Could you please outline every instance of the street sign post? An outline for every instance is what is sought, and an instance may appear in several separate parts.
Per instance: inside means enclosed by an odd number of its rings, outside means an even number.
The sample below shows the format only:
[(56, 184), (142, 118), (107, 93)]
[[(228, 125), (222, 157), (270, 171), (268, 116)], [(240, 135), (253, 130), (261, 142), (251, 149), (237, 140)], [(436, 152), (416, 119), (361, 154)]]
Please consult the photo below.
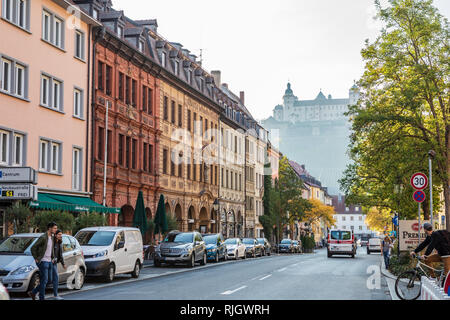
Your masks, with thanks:
[(428, 185), (428, 178), (425, 174), (421, 173), (417, 173), (413, 175), (411, 179), (411, 184), (413, 188), (417, 190), (421, 190), (425, 189)]
[(27, 184), (0, 184), (0, 200), (37, 200), (37, 187), (34, 185), (29, 183)]
[(5, 167), (0, 169), (0, 183), (26, 183), (37, 184), (37, 175), (36, 171), (32, 168), (28, 167)]

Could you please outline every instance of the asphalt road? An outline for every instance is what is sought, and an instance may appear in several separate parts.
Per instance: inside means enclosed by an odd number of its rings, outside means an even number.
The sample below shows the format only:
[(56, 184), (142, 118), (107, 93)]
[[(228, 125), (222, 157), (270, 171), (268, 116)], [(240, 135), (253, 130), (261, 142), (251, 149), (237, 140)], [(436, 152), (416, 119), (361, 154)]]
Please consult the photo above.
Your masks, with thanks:
[[(291, 255), (282, 255), (222, 263), (189, 269), (183, 267), (157, 268), (152, 267), (144, 269), (138, 281), (131, 281), (127, 275), (116, 280), (112, 285), (104, 286), (100, 284), (86, 284), (84, 290), (78, 292), (70, 291), (62, 292), (65, 300), (179, 300), (273, 300), (383, 300), (390, 299), (386, 282), (383, 277), (379, 275), (380, 255), (376, 254), (367, 255), (364, 248), (359, 248), (358, 253), (355, 259), (346, 256), (326, 258), (326, 250), (317, 250), (315, 254)], [(374, 288), (368, 288), (368, 282), (372, 283)]]

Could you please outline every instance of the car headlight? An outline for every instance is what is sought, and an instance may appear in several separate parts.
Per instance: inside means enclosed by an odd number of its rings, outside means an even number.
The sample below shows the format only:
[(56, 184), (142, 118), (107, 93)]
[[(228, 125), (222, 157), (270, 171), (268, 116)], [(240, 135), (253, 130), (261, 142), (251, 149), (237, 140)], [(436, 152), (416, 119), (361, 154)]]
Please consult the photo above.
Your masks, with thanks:
[(104, 256), (108, 254), (108, 251), (106, 250), (99, 252), (92, 257), (94, 258), (98, 258)]
[(188, 246), (183, 249), (183, 253), (190, 253), (193, 248), (192, 246)]
[(35, 267), (31, 265), (27, 265), (19, 268), (12, 272), (11, 275), (16, 275), (28, 273), (35, 269)]

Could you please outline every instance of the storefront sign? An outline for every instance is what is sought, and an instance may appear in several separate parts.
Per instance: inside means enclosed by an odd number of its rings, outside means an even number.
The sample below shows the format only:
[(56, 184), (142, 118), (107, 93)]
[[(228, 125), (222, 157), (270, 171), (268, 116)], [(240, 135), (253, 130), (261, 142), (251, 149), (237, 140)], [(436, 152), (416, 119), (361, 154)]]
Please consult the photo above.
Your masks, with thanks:
[(37, 175), (36, 171), (32, 168), (28, 167), (6, 167), (4, 168), (0, 168), (0, 183), (26, 183), (37, 184)]
[[(419, 224), (417, 220), (399, 220), (399, 231), (400, 251), (412, 251), (418, 246), (419, 242), (418, 236), (419, 228)], [(420, 235), (422, 242), (427, 236), (422, 227)], [(429, 221), (423, 221), (422, 224), (428, 222), (429, 224)]]
[(37, 200), (37, 187), (31, 184), (0, 184), (0, 200)]

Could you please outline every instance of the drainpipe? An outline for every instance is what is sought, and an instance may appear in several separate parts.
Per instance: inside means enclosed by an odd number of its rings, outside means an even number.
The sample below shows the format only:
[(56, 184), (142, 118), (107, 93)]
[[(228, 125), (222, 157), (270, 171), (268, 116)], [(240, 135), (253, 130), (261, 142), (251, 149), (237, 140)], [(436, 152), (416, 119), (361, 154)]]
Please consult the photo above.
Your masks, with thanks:
[(88, 68), (87, 66), (88, 72), (87, 85), (86, 104), (87, 108), (86, 123), (86, 138), (85, 165), (86, 170), (85, 183), (85, 191), (88, 192), (92, 190), (88, 190), (88, 186), (89, 180), (88, 173), (90, 173), (89, 168), (89, 155), (90, 157), (89, 148), (89, 133), (90, 111), (89, 105), (90, 97), (90, 88), (91, 74), (89, 68), (91, 64), (91, 41), (92, 37), (91, 33), (92, 31), (92, 27), (93, 26), (89, 25), (88, 48)]

